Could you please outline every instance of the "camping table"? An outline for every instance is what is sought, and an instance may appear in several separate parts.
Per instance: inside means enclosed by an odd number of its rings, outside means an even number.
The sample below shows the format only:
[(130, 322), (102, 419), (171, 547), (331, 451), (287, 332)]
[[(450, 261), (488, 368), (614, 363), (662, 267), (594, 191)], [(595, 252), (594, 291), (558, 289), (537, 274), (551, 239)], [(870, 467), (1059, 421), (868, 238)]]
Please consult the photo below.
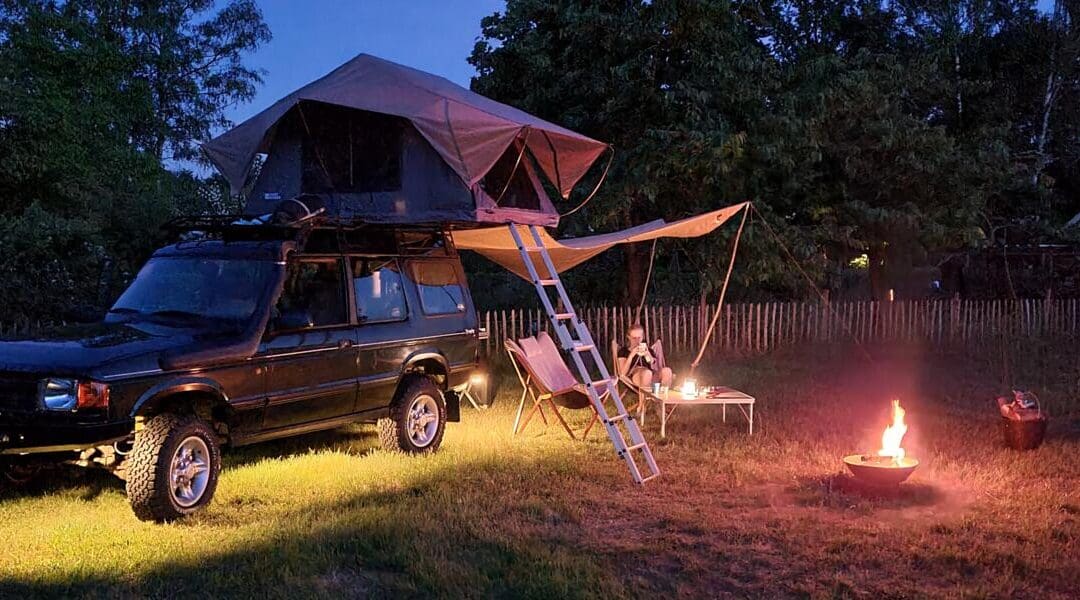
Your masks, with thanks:
[(657, 402), (661, 403), (661, 438), (666, 437), (666, 423), (677, 407), (685, 405), (722, 405), (722, 420), (726, 423), (726, 405), (734, 405), (738, 407), (749, 424), (749, 435), (753, 435), (753, 409), (755, 401), (753, 397), (734, 389), (720, 386), (707, 397), (700, 394), (694, 397), (686, 397), (678, 389), (671, 389), (665, 394), (653, 394), (649, 391), (649, 395)]

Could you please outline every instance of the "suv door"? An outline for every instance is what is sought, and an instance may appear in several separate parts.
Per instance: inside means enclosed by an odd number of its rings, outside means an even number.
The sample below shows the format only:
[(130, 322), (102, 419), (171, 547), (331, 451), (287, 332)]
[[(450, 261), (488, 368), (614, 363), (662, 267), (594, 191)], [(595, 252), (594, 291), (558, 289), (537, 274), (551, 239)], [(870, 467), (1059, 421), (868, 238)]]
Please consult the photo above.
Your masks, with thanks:
[(411, 340), (415, 335), (409, 324), (409, 307), (399, 260), (392, 257), (355, 257), (350, 259), (357, 323), (359, 392), (358, 410), (371, 410), (386, 407), (391, 402)]
[(275, 307), (270, 329), (261, 346), (260, 354), (267, 362), (268, 401), (263, 424), (265, 430), (348, 415), (354, 411), (357, 391), (356, 365), (357, 353), (355, 331), (350, 315), (349, 300), (345, 285), (346, 267), (342, 258), (303, 258), (290, 261), (288, 278)]
[(476, 333), (477, 318), (461, 264), (457, 257), (447, 258), (408, 259), (407, 274), (414, 284), (419, 306), (418, 311), (411, 321), (420, 329), (419, 336), (438, 349), (447, 361), (451, 374), (467, 370), (477, 362), (479, 343)]

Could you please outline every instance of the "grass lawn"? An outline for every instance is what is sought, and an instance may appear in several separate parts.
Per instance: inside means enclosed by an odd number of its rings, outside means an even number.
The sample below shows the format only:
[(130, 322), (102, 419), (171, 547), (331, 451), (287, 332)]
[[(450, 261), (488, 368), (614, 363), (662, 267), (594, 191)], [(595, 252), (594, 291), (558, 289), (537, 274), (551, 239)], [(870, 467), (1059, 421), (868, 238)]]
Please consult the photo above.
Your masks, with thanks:
[[(676, 413), (662, 442), (654, 415), (645, 424), (664, 476), (639, 490), (601, 431), (586, 442), (571, 442), (560, 429), (535, 422), (515, 440), (509, 434), (516, 396), (507, 381), (494, 409), (479, 412), (463, 407), (463, 423), (449, 425), (442, 451), (432, 457), (414, 458), (378, 451), (373, 430), (361, 426), (228, 452), (216, 499), (206, 512), (179, 524), (161, 526), (137, 522), (127, 505), (120, 482), (107, 474), (58, 469), (24, 490), (0, 492), (0, 596), (341, 597), (397, 596), (516, 597), (1076, 597), (1080, 584), (1080, 366), (1073, 350), (1019, 353), (1008, 368), (1037, 390), (1054, 417), (1046, 444), (1036, 452), (1018, 453), (1002, 448), (993, 400), (1003, 378), (1000, 357), (921, 356), (917, 351), (898, 353), (869, 369), (859, 358), (829, 352), (735, 360), (713, 367), (713, 378), (757, 395), (758, 430), (751, 439), (734, 410), (722, 426), (719, 407), (690, 407)], [(910, 429), (904, 445), (923, 464), (897, 494), (870, 494), (853, 487), (839, 460), (844, 454), (877, 449), (893, 395), (902, 398)]]

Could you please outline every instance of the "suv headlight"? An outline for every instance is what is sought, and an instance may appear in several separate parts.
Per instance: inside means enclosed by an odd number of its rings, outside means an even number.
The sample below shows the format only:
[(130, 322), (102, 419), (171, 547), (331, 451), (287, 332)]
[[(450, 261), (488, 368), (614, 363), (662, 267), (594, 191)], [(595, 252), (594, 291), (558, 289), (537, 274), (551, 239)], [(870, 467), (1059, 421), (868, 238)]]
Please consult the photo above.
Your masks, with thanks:
[(41, 381), (41, 403), (46, 410), (59, 411), (70, 411), (86, 408), (108, 408), (109, 390), (107, 385), (102, 383), (63, 378), (49, 378)]
[(43, 381), (41, 388), (41, 398), (44, 408), (48, 410), (65, 411), (74, 410), (77, 406), (77, 392), (78, 385), (75, 379), (50, 378)]

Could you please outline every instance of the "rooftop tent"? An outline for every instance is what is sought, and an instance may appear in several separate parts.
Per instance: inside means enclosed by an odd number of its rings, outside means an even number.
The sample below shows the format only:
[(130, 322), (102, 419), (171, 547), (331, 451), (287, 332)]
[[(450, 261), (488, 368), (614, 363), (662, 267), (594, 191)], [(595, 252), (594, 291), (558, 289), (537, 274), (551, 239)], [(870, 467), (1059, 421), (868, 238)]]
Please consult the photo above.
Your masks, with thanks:
[[(203, 145), (204, 151), (238, 193), (254, 175), (247, 214), (261, 214), (278, 201), (305, 192), (323, 195), (331, 215), (388, 223), (416, 223), (420, 222), (558, 224), (558, 213), (544, 192), (541, 175), (565, 198), (607, 145), (466, 90), (440, 77), (362, 54), (320, 79), (306, 85), (245, 122)], [(257, 174), (251, 172), (257, 154), (267, 155)]]

